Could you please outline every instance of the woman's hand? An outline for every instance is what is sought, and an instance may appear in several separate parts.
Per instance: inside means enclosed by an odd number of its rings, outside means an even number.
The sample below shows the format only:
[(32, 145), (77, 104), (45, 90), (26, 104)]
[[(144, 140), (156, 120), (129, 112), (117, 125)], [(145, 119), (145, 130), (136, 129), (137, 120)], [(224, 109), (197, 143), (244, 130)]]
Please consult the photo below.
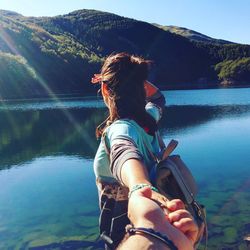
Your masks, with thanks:
[(165, 196), (157, 192), (153, 191), (152, 190), (151, 199), (154, 201), (160, 206), (167, 218), (168, 218), (169, 211), (168, 207), (169, 201)]
[[(163, 212), (162, 206), (159, 206), (159, 202), (162, 198), (161, 195), (154, 192), (148, 187), (146, 187), (133, 192), (129, 200), (128, 215), (131, 221), (135, 227), (144, 227), (151, 228), (164, 234), (168, 236), (168, 238), (172, 240), (179, 250), (189, 250), (193, 249), (193, 238), (195, 237), (193, 233), (196, 229), (195, 223), (192, 221), (192, 217), (187, 211), (183, 209), (184, 204), (180, 200), (168, 201), (164, 202), (169, 212), (167, 215), (164, 210)], [(156, 196), (157, 202), (155, 202), (153, 198), (152, 197)], [(175, 213), (179, 211), (182, 212)], [(182, 211), (186, 211), (185, 213)]]
[(128, 211), (128, 215), (129, 219), (133, 222), (134, 225), (139, 227), (141, 223), (146, 227), (145, 222), (150, 227), (155, 227), (154, 222), (156, 214), (158, 216), (157, 220), (165, 221), (166, 219), (167, 214), (163, 212), (162, 207), (159, 206), (160, 194), (151, 190), (150, 187), (145, 187), (140, 189), (133, 192), (129, 199)]
[(185, 234), (185, 236), (193, 242), (193, 245), (196, 241), (198, 236), (199, 230), (199, 229), (192, 216), (185, 208), (185, 206), (183, 202), (179, 199), (169, 200), (164, 196), (162, 194), (152, 191), (151, 198), (153, 200), (161, 207), (169, 222), (178, 229)]
[(175, 227), (185, 234), (184, 235), (188, 238), (188, 239), (192, 241), (193, 245), (196, 241), (198, 236), (199, 230), (199, 229), (192, 216), (185, 208), (185, 207), (184, 203), (180, 200), (179, 199), (175, 199), (167, 202), (167, 207), (169, 212), (168, 217), (169, 222)]

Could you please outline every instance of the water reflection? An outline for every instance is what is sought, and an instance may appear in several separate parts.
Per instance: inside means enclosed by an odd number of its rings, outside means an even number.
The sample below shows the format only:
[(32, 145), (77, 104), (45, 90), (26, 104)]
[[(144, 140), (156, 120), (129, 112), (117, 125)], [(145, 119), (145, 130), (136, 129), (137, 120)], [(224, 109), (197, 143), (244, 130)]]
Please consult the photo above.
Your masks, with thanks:
[[(67, 249), (101, 249), (100, 243), (96, 242), (98, 232), (98, 205), (94, 174), (92, 170), (92, 160), (99, 142), (95, 138), (95, 127), (105, 118), (107, 110), (103, 108), (83, 107), (71, 108), (65, 109), (29, 109), (20, 110), (4, 108), (0, 112), (0, 170), (0, 181), (1, 185), (0, 194), (0, 249)], [(201, 201), (206, 204), (210, 236), (209, 249), (245, 249), (242, 242), (243, 236), (249, 234), (249, 214), (250, 184), (249, 173), (250, 157), (248, 153), (250, 137), (250, 105), (235, 105), (211, 106), (185, 105), (168, 107), (160, 124), (160, 128), (166, 140), (173, 138), (179, 139), (181, 143), (176, 150), (183, 158), (197, 179), (200, 190), (199, 196)], [(2, 169), (13, 167), (10, 171)]]
[(98, 143), (95, 137), (95, 128), (96, 124), (100, 123), (104, 116), (105, 110), (99, 109), (74, 109), (69, 111), (65, 114), (64, 110), (60, 110), (56, 109), (56, 110), (18, 111), (7, 111), (7, 110), (0, 112), (1, 129), (0, 132), (0, 166), (3, 168), (9, 167), (13, 165), (21, 164), (26, 161), (29, 161), (37, 157), (43, 156), (60, 154), (67, 155), (80, 155), (86, 158), (93, 158)]
[(171, 106), (166, 108), (165, 112), (160, 124), (160, 128), (166, 133), (171, 131), (171, 132), (175, 133), (181, 130), (203, 124), (212, 120), (231, 117), (232, 118), (247, 116), (250, 114), (250, 105), (235, 105), (213, 106), (206, 106), (188, 105), (186, 106)]
[[(95, 137), (95, 127), (107, 116), (107, 110), (103, 108), (80, 108), (76, 109), (67, 109), (67, 113), (64, 109), (34, 110), (23, 111), (17, 110), (4, 110), (0, 111), (0, 169), (11, 167), (13, 165), (19, 165), (32, 160), (38, 157), (52, 155), (77, 155), (86, 158), (93, 158), (97, 148), (98, 142)], [(199, 126), (212, 120), (219, 119), (227, 117), (236, 118), (240, 116), (246, 116), (250, 114), (250, 105), (240, 106), (171, 106), (166, 109), (159, 127), (164, 134), (174, 134), (191, 127)]]

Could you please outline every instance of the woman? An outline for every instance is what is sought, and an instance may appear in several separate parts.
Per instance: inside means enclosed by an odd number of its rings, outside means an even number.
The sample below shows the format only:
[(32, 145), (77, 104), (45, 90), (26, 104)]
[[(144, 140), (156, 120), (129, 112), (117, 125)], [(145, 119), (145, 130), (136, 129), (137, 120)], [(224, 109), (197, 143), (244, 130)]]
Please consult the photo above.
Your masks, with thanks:
[(147, 81), (148, 69), (150, 62), (142, 58), (124, 53), (119, 53), (108, 57), (105, 61), (100, 74), (96, 75), (92, 78), (92, 83), (100, 83), (104, 101), (109, 110), (109, 116), (96, 130), (97, 136), (102, 138), (94, 162), (94, 167), (99, 193), (101, 211), (100, 220), (100, 225), (101, 237), (106, 241), (107, 245), (110, 249), (116, 248), (123, 238), (125, 234), (125, 228), (130, 222), (127, 216), (128, 204), (128, 195), (131, 196), (143, 187), (148, 186), (152, 191), (152, 199), (157, 200), (164, 205), (165, 202), (164, 197), (161, 196), (151, 184), (153, 173), (154, 160), (150, 155), (149, 150), (156, 154), (160, 152), (160, 147), (159, 142), (155, 135), (157, 132), (157, 124), (161, 117), (165, 101), (164, 97), (156, 87)]

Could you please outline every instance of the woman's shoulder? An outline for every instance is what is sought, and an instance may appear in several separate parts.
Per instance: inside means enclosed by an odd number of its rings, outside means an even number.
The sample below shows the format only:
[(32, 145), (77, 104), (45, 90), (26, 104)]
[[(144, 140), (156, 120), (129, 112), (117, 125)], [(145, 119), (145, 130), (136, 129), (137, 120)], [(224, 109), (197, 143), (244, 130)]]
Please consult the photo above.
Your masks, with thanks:
[(115, 121), (109, 126), (107, 127), (105, 131), (107, 132), (110, 131), (115, 130), (115, 129), (124, 127), (125, 128), (137, 128), (138, 126), (138, 125), (134, 120), (126, 118), (122, 119), (119, 119)]
[(112, 140), (120, 138), (128, 138), (132, 139), (136, 142), (140, 133), (142, 133), (142, 129), (134, 120), (130, 119), (119, 119), (114, 122), (109, 126), (106, 128), (104, 132), (106, 136), (107, 136), (109, 140)]

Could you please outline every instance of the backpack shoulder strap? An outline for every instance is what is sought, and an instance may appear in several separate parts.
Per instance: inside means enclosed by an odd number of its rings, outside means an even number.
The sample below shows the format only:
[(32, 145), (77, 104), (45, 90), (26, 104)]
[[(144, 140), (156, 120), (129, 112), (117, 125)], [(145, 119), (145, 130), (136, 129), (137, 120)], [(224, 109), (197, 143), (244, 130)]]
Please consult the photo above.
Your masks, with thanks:
[(178, 144), (178, 141), (172, 139), (166, 147), (165, 144), (163, 140), (159, 134), (158, 130), (155, 134), (155, 136), (158, 141), (159, 145), (161, 149), (161, 150), (160, 154), (156, 155), (152, 152), (146, 144), (144, 141), (144, 144), (145, 146), (150, 155), (154, 161), (158, 163), (164, 160), (174, 151)]
[(172, 139), (169, 143), (163, 150), (162, 155), (162, 159), (160, 160), (164, 160), (174, 151), (178, 144), (178, 141)]

